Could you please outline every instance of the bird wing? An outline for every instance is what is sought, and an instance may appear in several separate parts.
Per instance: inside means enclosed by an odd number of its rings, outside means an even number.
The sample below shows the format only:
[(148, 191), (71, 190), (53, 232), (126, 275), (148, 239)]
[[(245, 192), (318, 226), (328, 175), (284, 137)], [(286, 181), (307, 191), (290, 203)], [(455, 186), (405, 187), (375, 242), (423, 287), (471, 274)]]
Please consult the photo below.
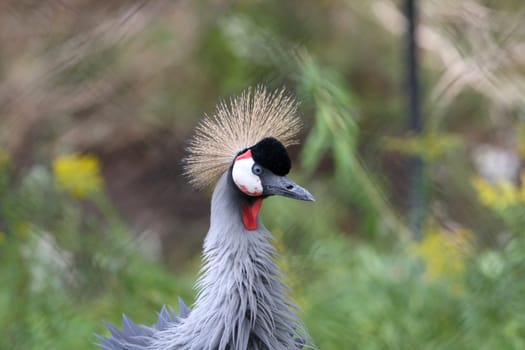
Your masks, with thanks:
[(97, 334), (97, 337), (100, 341), (99, 345), (102, 350), (142, 350), (147, 349), (156, 332), (161, 331), (178, 323), (190, 314), (191, 310), (179, 297), (179, 301), (180, 311), (178, 316), (173, 309), (163, 306), (158, 315), (158, 320), (154, 325), (150, 326), (141, 325), (137, 324), (125, 315), (123, 315), (122, 330), (120, 330), (111, 324), (105, 323), (111, 334), (108, 338)]

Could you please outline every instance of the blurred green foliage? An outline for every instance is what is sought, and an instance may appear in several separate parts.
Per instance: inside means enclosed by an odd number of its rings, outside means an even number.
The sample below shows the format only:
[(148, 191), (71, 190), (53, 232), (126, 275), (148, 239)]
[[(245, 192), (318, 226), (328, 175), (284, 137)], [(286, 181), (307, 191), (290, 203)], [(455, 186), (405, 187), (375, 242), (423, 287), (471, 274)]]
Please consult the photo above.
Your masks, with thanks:
[[(16, 34), (20, 42), (0, 36), (5, 51), (0, 58), (0, 89), (0, 157), (0, 349), (94, 349), (97, 333), (106, 333), (102, 320), (118, 323), (123, 312), (141, 323), (151, 324), (163, 304), (177, 305), (178, 295), (191, 305), (199, 263), (198, 249), (183, 266), (166, 266), (167, 259), (153, 259), (140, 250), (135, 226), (116, 209), (122, 199), (110, 190), (121, 180), (105, 170), (124, 153), (142, 142), (146, 150), (123, 173), (149, 165), (141, 158), (156, 157), (152, 144), (162, 137), (179, 141), (219, 99), (261, 82), (272, 87), (284, 85), (299, 98), (306, 125), (302, 148), (291, 150), (296, 160), (293, 175), (317, 197), (314, 205), (274, 198), (267, 200), (262, 212), (267, 226), (274, 232), (283, 267), (314, 343), (322, 350), (360, 349), (525, 349), (525, 176), (495, 181), (481, 177), (471, 155), (481, 143), (502, 144), (523, 163), (525, 158), (525, 106), (519, 90), (523, 69), (519, 48), (525, 31), (512, 14), (521, 1), (489, 2), (421, 1), (422, 21), (425, 30), (423, 80), (428, 130), (421, 136), (404, 134), (401, 37), (398, 20), (401, 13), (392, 1), (271, 1), (165, 3), (163, 8), (139, 3), (120, 3), (113, 8), (98, 1), (77, 3), (84, 17), (72, 8), (58, 10), (57, 18), (42, 28), (41, 22), (49, 8), (32, 9), (12, 2), (0, 25)], [(429, 200), (425, 233), (421, 242), (411, 241), (405, 219), (406, 157), (414, 155), (425, 158)], [(17, 26), (16, 16), (27, 17), (34, 27)], [(498, 61), (492, 51), (494, 47), (511, 58)], [(187, 204), (180, 188), (182, 206), (170, 208), (174, 215)], [(155, 183), (166, 169), (153, 167)], [(489, 38), (502, 40), (494, 43), (471, 41)], [(165, 250), (177, 253), (178, 241)], [(192, 235), (191, 228), (182, 227), (183, 234)]]

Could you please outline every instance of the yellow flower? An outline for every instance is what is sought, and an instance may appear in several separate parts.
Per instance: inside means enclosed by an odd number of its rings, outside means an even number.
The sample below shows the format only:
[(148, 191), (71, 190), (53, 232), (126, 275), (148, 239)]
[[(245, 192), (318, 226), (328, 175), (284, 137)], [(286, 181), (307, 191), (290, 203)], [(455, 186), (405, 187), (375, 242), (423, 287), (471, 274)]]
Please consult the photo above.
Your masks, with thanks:
[(89, 154), (86, 155), (72, 154), (71, 155), (61, 156), (54, 160), (53, 165), (53, 171), (58, 187), (77, 198), (85, 198), (100, 192), (103, 186), (103, 180), (100, 173), (100, 163), (97, 157)]
[(519, 203), (519, 191), (517, 187), (509, 181), (502, 181), (497, 184), (498, 191), (500, 195), (499, 201), (502, 209), (508, 207), (515, 205)]
[[(472, 184), (478, 195), (480, 202), (484, 205), (493, 209), (502, 210), (525, 202), (525, 190), (522, 180), (522, 187), (520, 188), (516, 186), (508, 180), (503, 180), (495, 184), (493, 184), (481, 178), (477, 177), (472, 180)], [(521, 178), (525, 178), (523, 174)]]
[(441, 230), (430, 230), (425, 236), (423, 240), (412, 247), (413, 254), (423, 260), (425, 264), (427, 277), (433, 280), (444, 277), (453, 278), (459, 277), (463, 274), (465, 267), (465, 261), (471, 235), (471, 231), (464, 229), (458, 229), (453, 232), (448, 232)]
[(495, 188), (487, 181), (479, 177), (477, 177), (472, 180), (472, 185), (476, 191), (478, 195), (480, 202), (484, 205), (489, 207), (493, 204), (498, 201), (498, 195)]

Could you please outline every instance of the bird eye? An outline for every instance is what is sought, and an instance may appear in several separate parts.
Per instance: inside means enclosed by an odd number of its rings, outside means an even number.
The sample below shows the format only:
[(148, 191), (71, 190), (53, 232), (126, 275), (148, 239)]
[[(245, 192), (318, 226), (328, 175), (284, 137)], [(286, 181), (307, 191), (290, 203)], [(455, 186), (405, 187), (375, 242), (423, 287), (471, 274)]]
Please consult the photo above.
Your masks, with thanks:
[(263, 167), (258, 164), (254, 164), (252, 168), (252, 172), (256, 175), (261, 175), (263, 172)]

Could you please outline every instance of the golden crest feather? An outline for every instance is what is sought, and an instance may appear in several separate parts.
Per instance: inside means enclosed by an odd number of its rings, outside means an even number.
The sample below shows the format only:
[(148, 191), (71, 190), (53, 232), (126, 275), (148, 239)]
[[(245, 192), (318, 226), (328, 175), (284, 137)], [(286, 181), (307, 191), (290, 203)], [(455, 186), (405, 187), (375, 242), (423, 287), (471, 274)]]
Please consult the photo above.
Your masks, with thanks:
[(187, 149), (187, 154), (184, 160), (184, 172), (189, 178), (191, 184), (197, 188), (204, 188), (212, 183), (229, 168), (238, 152), (252, 146), (264, 138), (273, 137), (277, 139), (285, 146), (297, 143), (297, 136), (301, 128), (301, 122), (297, 114), (297, 104), (293, 97), (287, 94), (284, 88), (270, 92), (264, 86), (258, 86), (255, 90), (251, 88), (246, 89), (237, 97), (231, 99), (229, 103), (223, 101), (217, 105), (215, 112), (212, 116), (206, 116), (198, 125)]

